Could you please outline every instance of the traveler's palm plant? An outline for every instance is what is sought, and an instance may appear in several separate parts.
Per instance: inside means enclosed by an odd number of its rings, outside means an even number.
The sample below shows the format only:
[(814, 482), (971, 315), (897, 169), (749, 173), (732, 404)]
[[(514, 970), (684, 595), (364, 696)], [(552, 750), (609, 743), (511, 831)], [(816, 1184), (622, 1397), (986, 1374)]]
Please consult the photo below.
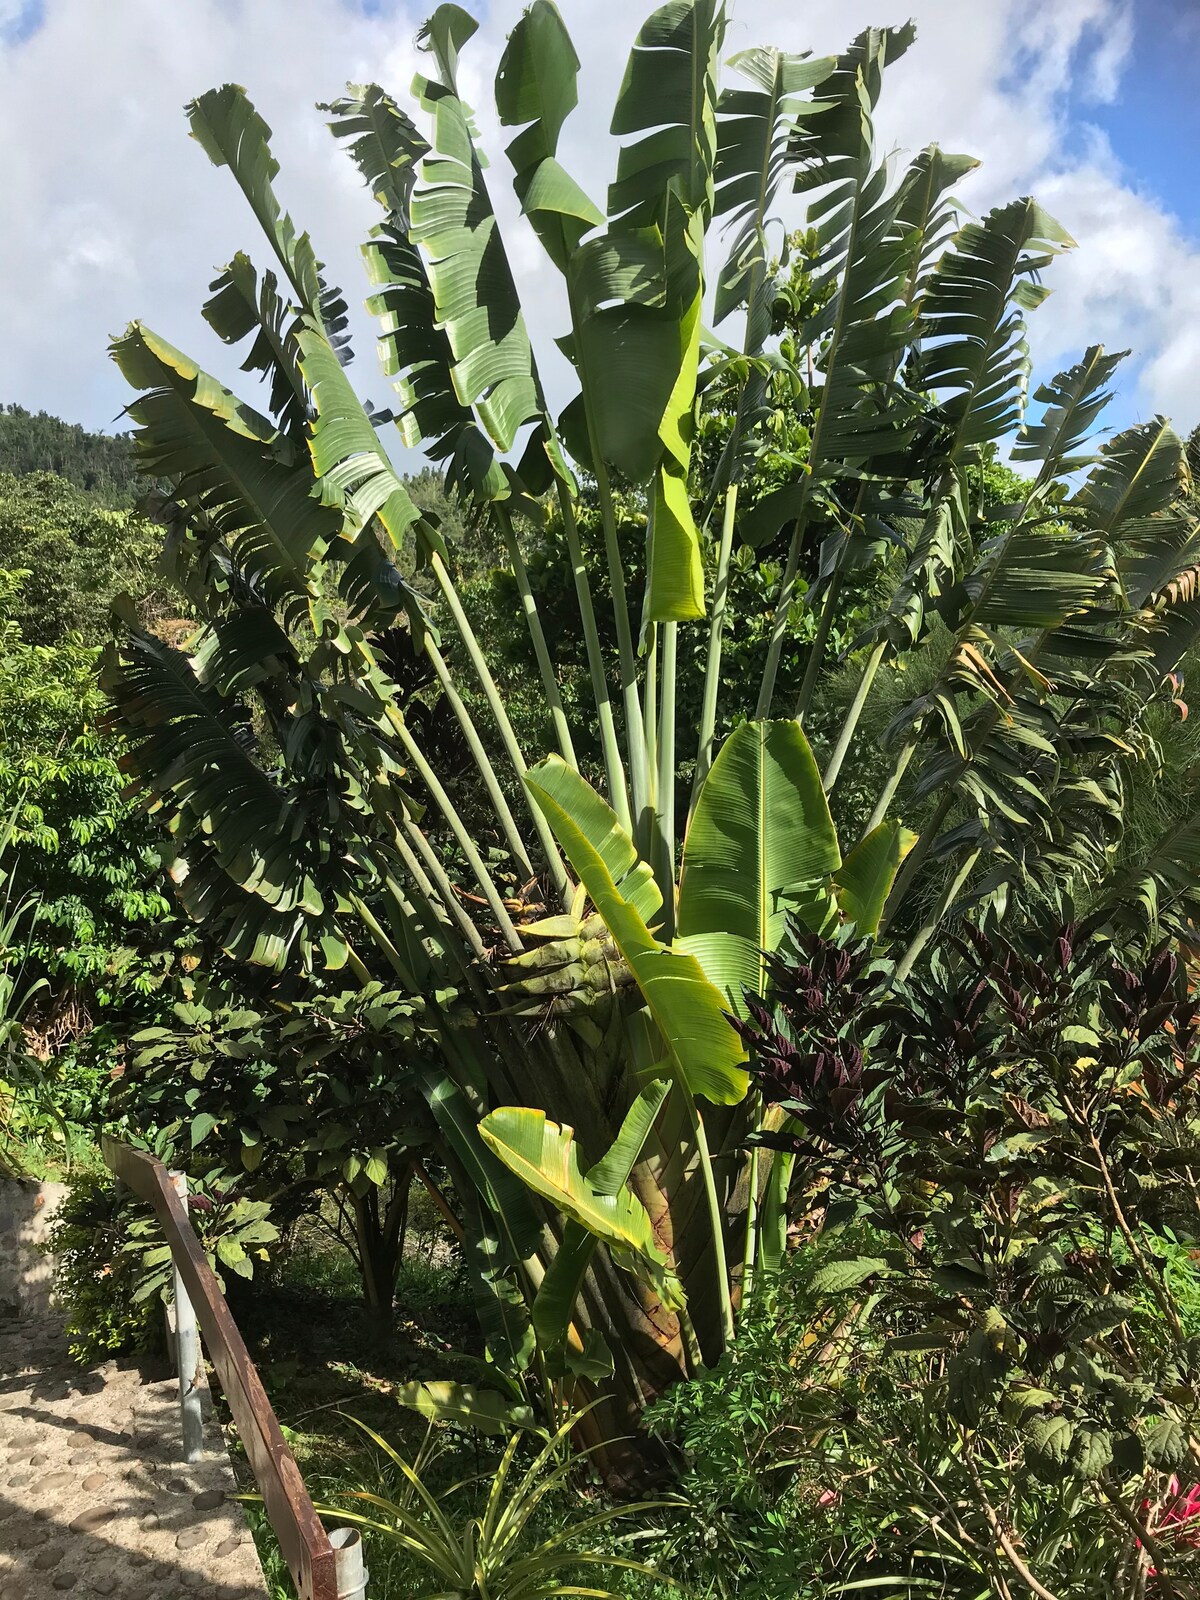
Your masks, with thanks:
[[(187, 650), (176, 650), (126, 616), (105, 670), (132, 782), (177, 837), (179, 896), (238, 960), (388, 979), (426, 997), (441, 1070), (413, 1067), (460, 1194), (485, 1329), (496, 1354), (542, 1387), (616, 1363), (615, 1389), (627, 1412), (691, 1363), (714, 1359), (732, 1333), (737, 1298), (783, 1246), (787, 1165), (739, 1155), (750, 1124), (743, 1045), (725, 1018), (758, 989), (789, 912), (816, 929), (848, 921), (894, 942), (905, 970), (966, 886), (1004, 906), (1102, 873), (1141, 716), (1194, 634), (1195, 531), (1180, 502), (1187, 475), (1181, 444), (1161, 420), (1090, 447), (1116, 361), (1095, 349), (1041, 392), (1039, 420), (1027, 425), (1024, 314), (1044, 297), (1038, 274), (1070, 239), (1030, 199), (963, 223), (952, 187), (975, 163), (930, 147), (897, 176), (877, 153), (871, 122), (886, 65), (910, 46), (912, 29), (867, 30), (837, 59), (747, 50), (722, 86), (723, 7), (714, 0), (670, 0), (638, 34), (613, 117), (617, 175), (601, 208), (558, 161), (559, 133), (576, 103), (577, 57), (551, 0), (536, 0), (514, 29), (496, 76), (496, 102), (521, 209), (566, 287), (572, 397), (552, 405), (502, 241), (456, 64), (476, 25), (455, 5), (442, 5), (425, 28), (429, 72), (414, 84), (422, 128), (379, 86), (353, 87), (327, 110), (383, 213), (364, 250), (395, 418), (364, 409), (347, 376), (346, 304), (275, 197), (267, 128), (239, 87), (207, 92), (188, 109), (195, 138), (241, 187), (275, 257), (261, 273), (239, 254), (214, 283), (205, 318), (265, 381), (266, 410), (253, 409), (140, 322), (116, 341), (145, 472), (172, 482), (167, 559), (202, 621)], [(506, 548), (545, 696), (550, 749), (522, 750), (455, 580), (455, 553), (413, 501), (382, 440), (391, 420)], [(937, 628), (951, 640), (944, 670), (886, 733), (892, 766), (867, 825), (839, 835), (829, 809), (871, 692)], [(595, 771), (580, 759), (555, 675), (556, 630), (540, 616), (525, 557), (546, 518), (561, 527), (594, 694)], [(727, 705), (718, 696), (738, 529), (785, 548), (762, 681)], [(389, 667), (398, 629), (424, 658), (495, 819), (490, 850), (416, 736)], [(801, 727), (816, 705), (835, 625), (864, 566), (888, 594), (860, 644), (861, 681), (821, 773)], [(777, 338), (778, 269), (770, 260), (778, 196), (805, 193), (815, 255), (808, 320), (789, 345)], [(808, 445), (794, 482), (762, 492), (755, 467), (783, 391), (807, 416)], [(990, 445), (1015, 437), (1011, 453), (1030, 470), (1021, 502), (981, 520), (977, 466)], [(777, 693), (788, 634), (806, 607), (816, 634), (796, 704)], [(701, 474), (693, 433), (710, 391), (734, 416), (714, 472)], [(677, 725), (681, 658), (703, 662), (698, 726)], [(629, 534), (617, 501), (641, 507), (645, 582), (631, 593)], [(1175, 839), (1142, 875), (1147, 895), (1186, 862), (1193, 841)], [(916, 841), (891, 814), (896, 790), (925, 822)], [(676, 814), (676, 772), (695, 761), (689, 818)], [(679, 629), (699, 629), (707, 649), (681, 654)], [(587, 546), (596, 506), (603, 561)]]

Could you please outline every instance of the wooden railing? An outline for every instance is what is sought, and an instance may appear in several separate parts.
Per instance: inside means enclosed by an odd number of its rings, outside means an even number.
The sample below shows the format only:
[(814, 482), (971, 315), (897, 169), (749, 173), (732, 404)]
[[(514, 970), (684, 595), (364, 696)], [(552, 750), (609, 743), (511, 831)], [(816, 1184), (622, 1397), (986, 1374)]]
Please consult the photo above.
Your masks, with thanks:
[(178, 1365), (185, 1458), (194, 1460), (200, 1449), (200, 1398), (197, 1386), (199, 1348), (194, 1332), (197, 1322), (241, 1439), (268, 1517), (300, 1600), (348, 1600), (365, 1595), (361, 1539), (356, 1529), (342, 1528), (330, 1534), (321, 1523), (227, 1303), (193, 1229), (186, 1208), (186, 1180), (146, 1153), (106, 1136), (102, 1140), (103, 1156), (113, 1175), (154, 1208), (172, 1253)]

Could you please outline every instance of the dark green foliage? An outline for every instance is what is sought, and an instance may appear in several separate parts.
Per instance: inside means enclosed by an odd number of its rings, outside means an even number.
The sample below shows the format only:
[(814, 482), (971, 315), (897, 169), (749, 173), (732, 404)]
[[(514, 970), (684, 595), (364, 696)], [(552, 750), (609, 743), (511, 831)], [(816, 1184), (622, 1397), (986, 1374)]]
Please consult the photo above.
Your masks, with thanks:
[(6, 610), (15, 603), (11, 574), (0, 573), (8, 594), (0, 593), (0, 812), (14, 812), (14, 881), (18, 891), (38, 896), (38, 912), (30, 934), (30, 958), (51, 983), (51, 995), (39, 1008), (53, 1016), (63, 1004), (80, 1005), (93, 1016), (99, 1008), (122, 1005), (153, 992), (173, 964), (180, 928), (162, 891), (161, 846), (153, 830), (124, 799), (118, 748), (101, 727), (104, 705), (95, 678), (96, 651), (68, 639), (52, 645), (31, 645)]
[(284, 987), (256, 996), (223, 988), (199, 975), (180, 979), (181, 998), (159, 1024), (132, 1036), (132, 1060), (115, 1098), (114, 1113), (141, 1136), (171, 1141), (190, 1170), (203, 1170), (216, 1160), (245, 1191), (270, 1204), (275, 1221), (285, 1226), (327, 1192), (340, 1209), (368, 1304), (385, 1324), (390, 1324), (392, 1292), (404, 1247), (414, 1163), (424, 1155), (433, 1130), (420, 1085), (431, 1054), (423, 1035), (423, 1002), (369, 986), (366, 990), (291, 998)]
[[(169, 1296), (170, 1254), (158, 1223), (147, 1205), (115, 1183), (107, 1171), (76, 1174), (51, 1226), (47, 1247), (56, 1259), (56, 1295), (65, 1313), (70, 1354), (84, 1366), (117, 1354), (159, 1355), (165, 1352), (163, 1304)], [(278, 1238), (278, 1230), (268, 1217), (268, 1206), (241, 1193), (218, 1169), (192, 1180), (189, 1208), (192, 1224), (220, 1282), (228, 1272), (246, 1279), (268, 1258), (267, 1247)], [(153, 1152), (173, 1167), (178, 1164), (170, 1143), (159, 1140)]]
[(1200, 1340), (1189, 1251), (1200, 1244), (1200, 1004), (1190, 996), (1184, 963), (1165, 945), (1129, 954), (1106, 937), (1098, 915), (1087, 926), (1031, 927), (1004, 940), (971, 927), (936, 953), (923, 977), (902, 987), (866, 946), (799, 936), (793, 955), (772, 962), (775, 1003), (743, 1026), (769, 1116), (761, 1140), (794, 1164), (793, 1213), (820, 1247), (801, 1245), (809, 1300), (808, 1393), (792, 1395), (790, 1484), (828, 1491), (843, 1508), (830, 1522), (829, 1540), (847, 1543), (839, 1575), (891, 1573), (948, 1584), (958, 1572), (1012, 1582), (1013, 1552), (989, 1534), (992, 1516), (1009, 1525), (1011, 1546), (1054, 1595), (1084, 1597), (1101, 1573), (1118, 1575), (1117, 1594), (1131, 1593), (1148, 1546), (1162, 1574), (1195, 1578), (1200, 1560), (1193, 1544), (1160, 1533), (1174, 1494), (1166, 1479), (1194, 1480), (1200, 1424)]
[(118, 1354), (160, 1352), (164, 1346), (162, 1305), (156, 1301), (135, 1299), (139, 1268), (134, 1254), (125, 1249), (132, 1220), (146, 1221), (144, 1209), (120, 1194), (110, 1174), (89, 1172), (75, 1176), (51, 1226), (48, 1245), (56, 1260), (56, 1295), (66, 1314), (66, 1330), (70, 1352), (79, 1363), (88, 1365)]
[(0, 473), (25, 474), (55, 474), (91, 494), (102, 505), (127, 506), (145, 489), (135, 466), (129, 436), (94, 433), (42, 411), (34, 414), (18, 404), (0, 405)]
[(94, 495), (47, 471), (24, 476), (0, 474), (0, 567), (17, 575), (17, 585), (8, 610), (31, 644), (55, 645), (77, 634), (85, 645), (98, 645), (108, 636), (108, 609), (117, 593), (130, 592), (147, 617), (162, 613), (158, 565), (162, 531), (126, 509), (111, 509)]

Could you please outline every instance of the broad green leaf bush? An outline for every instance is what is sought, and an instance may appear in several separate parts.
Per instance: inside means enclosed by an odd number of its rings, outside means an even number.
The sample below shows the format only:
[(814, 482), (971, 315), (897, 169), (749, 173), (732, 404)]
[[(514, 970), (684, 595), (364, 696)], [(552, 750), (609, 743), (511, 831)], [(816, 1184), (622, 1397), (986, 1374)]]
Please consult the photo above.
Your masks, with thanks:
[[(69, 1353), (83, 1366), (120, 1354), (160, 1356), (165, 1352), (164, 1306), (170, 1296), (170, 1249), (149, 1206), (115, 1184), (106, 1169), (75, 1172), (69, 1179), (69, 1189), (50, 1226), (45, 1249), (56, 1259), (56, 1300), (64, 1311)], [(212, 1169), (204, 1178), (192, 1180), (188, 1213), (210, 1265), (223, 1287), (229, 1274), (246, 1280), (269, 1259), (269, 1249), (280, 1236), (265, 1204), (238, 1193), (221, 1172)], [(174, 1167), (172, 1148), (161, 1140), (154, 1153)]]

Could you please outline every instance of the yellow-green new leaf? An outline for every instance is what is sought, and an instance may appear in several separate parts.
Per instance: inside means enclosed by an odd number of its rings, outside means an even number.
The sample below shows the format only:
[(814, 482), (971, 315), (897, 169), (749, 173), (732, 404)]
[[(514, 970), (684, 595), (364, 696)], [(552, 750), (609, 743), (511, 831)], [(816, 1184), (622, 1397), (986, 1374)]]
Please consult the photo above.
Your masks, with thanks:
[(824, 886), (842, 864), (836, 833), (816, 763), (799, 722), (791, 720), (743, 723), (724, 743), (702, 787), (685, 843), (678, 900), (676, 949), (693, 954), (732, 1007), (743, 1012), (745, 994), (762, 993), (762, 952), (776, 950), (799, 890), (808, 885)]
[(654, 521), (646, 612), (649, 621), (687, 621), (702, 617), (705, 613), (703, 571), (699, 538), (690, 506), (688, 483), (699, 351), (701, 297), (698, 293), (681, 324), (682, 364), (658, 433), (665, 450), (654, 484)]
[(834, 887), (840, 910), (847, 919), (854, 922), (862, 934), (877, 934), (886, 901), (899, 868), (916, 841), (916, 834), (895, 821), (886, 821), (864, 837), (834, 874)]
[(609, 806), (580, 775), (554, 755), (530, 770), (525, 779), (563, 850), (624, 957), (668, 1045), (674, 1063), (690, 1093), (720, 1104), (737, 1104), (745, 1095), (749, 1079), (742, 1065), (746, 1055), (725, 1014), (728, 1002), (691, 953), (662, 945), (648, 929), (646, 919), (662, 904), (647, 865), (638, 859), (636, 849)]
[(534, 1108), (502, 1107), (486, 1116), (479, 1124), (479, 1133), (491, 1151), (530, 1188), (607, 1245), (614, 1259), (635, 1275), (649, 1282), (667, 1306), (678, 1309), (685, 1303), (682, 1288), (654, 1234), (650, 1217), (640, 1200), (627, 1189), (605, 1194), (581, 1172), (573, 1128), (549, 1121), (543, 1112)]
[(450, 1422), (488, 1436), (506, 1436), (515, 1428), (530, 1430), (537, 1428), (530, 1406), (509, 1400), (498, 1391), (442, 1380), (426, 1382), (413, 1381), (399, 1386), (395, 1392), (399, 1403), (436, 1422)]

